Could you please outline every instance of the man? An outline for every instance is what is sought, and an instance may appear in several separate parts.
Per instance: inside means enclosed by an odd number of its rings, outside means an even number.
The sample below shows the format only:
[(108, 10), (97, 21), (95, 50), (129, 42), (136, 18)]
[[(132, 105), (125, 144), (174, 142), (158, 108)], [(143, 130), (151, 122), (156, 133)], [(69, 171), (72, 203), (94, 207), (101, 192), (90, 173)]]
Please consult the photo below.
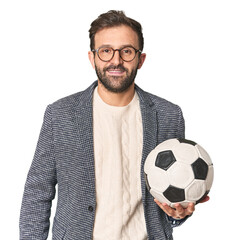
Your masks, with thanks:
[(172, 228), (181, 224), (194, 210), (194, 204), (190, 204), (185, 210), (178, 203), (174, 209), (153, 199), (146, 187), (143, 171), (145, 158), (155, 146), (166, 139), (178, 137), (184, 138), (184, 121), (179, 107), (165, 100), (143, 91), (134, 82), (137, 70), (141, 68), (145, 60), (146, 56), (143, 51), (143, 37), (140, 23), (125, 16), (123, 12), (117, 11), (110, 11), (99, 16), (91, 25), (90, 32), (91, 50), (89, 54), (89, 59), (98, 76), (98, 81), (94, 82), (88, 89), (62, 99), (48, 106), (45, 113), (44, 120), (34, 158), (26, 182), (21, 211), (20, 222), (20, 240), (47, 239), (49, 228), (49, 220), (52, 201), (55, 196), (55, 187), (58, 183), (58, 202), (53, 227), (53, 239), (85, 240), (92, 239), (96, 240), (143, 239), (172, 239)]

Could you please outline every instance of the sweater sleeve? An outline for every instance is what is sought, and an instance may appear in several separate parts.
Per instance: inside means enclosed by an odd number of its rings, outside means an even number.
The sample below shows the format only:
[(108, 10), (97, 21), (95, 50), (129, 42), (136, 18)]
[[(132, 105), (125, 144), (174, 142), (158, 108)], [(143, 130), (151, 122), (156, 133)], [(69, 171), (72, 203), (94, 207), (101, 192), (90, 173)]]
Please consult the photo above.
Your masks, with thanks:
[(30, 239), (37, 240), (47, 239), (50, 223), (49, 221), (51, 209), (51, 203), (55, 196), (56, 174), (54, 156), (54, 147), (53, 142), (52, 123), (51, 110), (50, 106), (48, 106), (45, 113), (42, 127), (36, 149), (34, 157), (28, 174), (25, 186), (21, 209), (20, 218), (20, 240), (28, 240)]

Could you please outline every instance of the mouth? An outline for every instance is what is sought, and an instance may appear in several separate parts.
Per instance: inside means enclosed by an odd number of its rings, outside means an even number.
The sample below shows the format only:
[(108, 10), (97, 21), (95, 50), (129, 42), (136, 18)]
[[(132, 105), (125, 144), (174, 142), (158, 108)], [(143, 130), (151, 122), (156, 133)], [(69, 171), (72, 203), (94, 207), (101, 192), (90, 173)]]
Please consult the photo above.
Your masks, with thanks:
[(125, 71), (120, 69), (109, 69), (111, 70), (107, 70), (108, 74), (112, 76), (122, 76), (123, 75)]

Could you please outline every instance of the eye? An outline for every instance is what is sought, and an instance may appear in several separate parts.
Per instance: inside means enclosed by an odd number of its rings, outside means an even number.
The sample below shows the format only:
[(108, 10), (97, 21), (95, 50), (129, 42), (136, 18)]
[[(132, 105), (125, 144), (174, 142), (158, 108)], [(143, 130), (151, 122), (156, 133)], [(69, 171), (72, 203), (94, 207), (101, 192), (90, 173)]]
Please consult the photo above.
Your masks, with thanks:
[(100, 53), (105, 54), (109, 54), (113, 51), (112, 50), (111, 48), (101, 48), (100, 51)]
[(122, 49), (122, 54), (127, 55), (131, 55), (133, 53), (133, 49), (131, 48), (126, 48)]

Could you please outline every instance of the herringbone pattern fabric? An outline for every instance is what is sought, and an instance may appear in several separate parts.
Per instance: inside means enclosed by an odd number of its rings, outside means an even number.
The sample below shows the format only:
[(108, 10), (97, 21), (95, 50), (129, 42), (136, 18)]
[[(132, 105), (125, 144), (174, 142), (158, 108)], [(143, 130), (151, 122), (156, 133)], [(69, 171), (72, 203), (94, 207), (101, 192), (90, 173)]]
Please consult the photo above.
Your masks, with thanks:
[[(93, 132), (92, 93), (98, 82), (95, 82), (86, 90), (62, 99), (48, 106), (45, 113), (44, 120), (33, 161), (27, 177), (20, 215), (20, 240), (40, 240), (47, 239), (49, 228), (49, 221), (51, 205), (53, 199), (55, 195), (55, 187), (58, 183), (58, 200), (55, 218), (53, 228), (53, 240), (91, 240), (92, 236), (96, 206), (95, 187), (94, 157), (93, 146)], [(181, 111), (179, 107), (165, 100), (145, 92), (136, 85), (136, 90), (139, 95), (143, 126), (143, 148), (141, 164), (141, 183), (144, 211), (148, 235), (150, 240), (159, 240), (172, 239), (172, 228), (174, 223), (169, 222), (163, 211), (154, 203), (153, 198), (149, 193), (146, 188), (143, 170), (144, 162), (147, 156), (154, 147), (159, 143), (167, 139), (178, 137), (184, 137), (184, 122)], [(176, 221), (177, 226), (180, 222)]]

